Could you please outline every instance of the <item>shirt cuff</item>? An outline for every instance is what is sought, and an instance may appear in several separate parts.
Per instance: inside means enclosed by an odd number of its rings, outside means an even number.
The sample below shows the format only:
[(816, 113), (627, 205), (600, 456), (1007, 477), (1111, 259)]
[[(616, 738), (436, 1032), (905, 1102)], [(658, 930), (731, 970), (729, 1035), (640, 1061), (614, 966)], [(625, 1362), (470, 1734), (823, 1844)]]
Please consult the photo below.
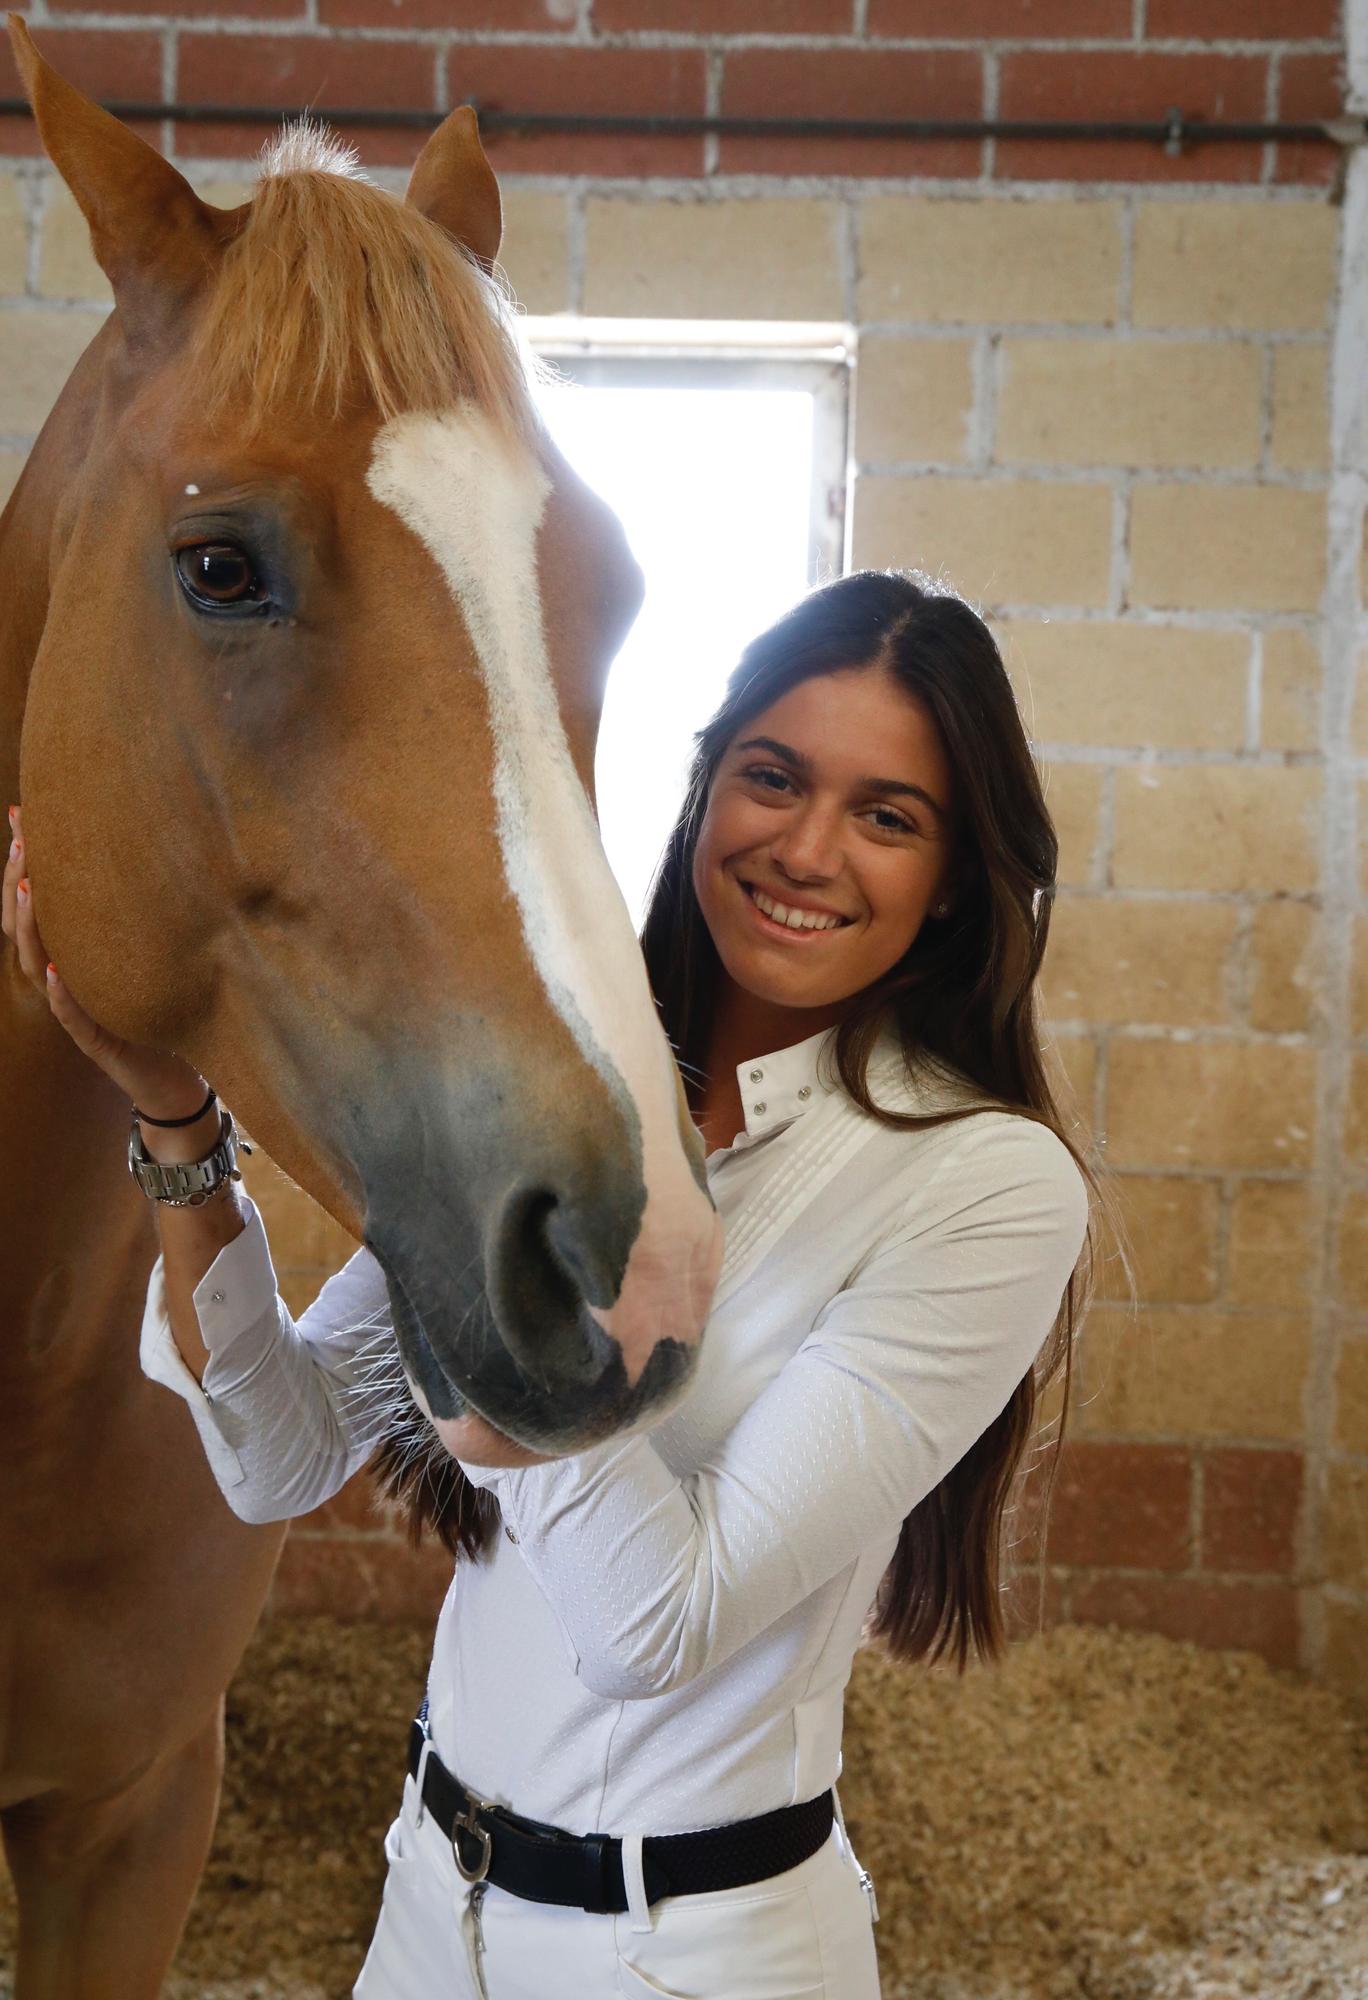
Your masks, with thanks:
[(258, 1323), (273, 1306), (279, 1286), (260, 1213), (250, 1196), (239, 1193), (247, 1218), (242, 1232), (220, 1250), (192, 1294), (202, 1339), (212, 1356), (219, 1357), (244, 1331)]
[[(233, 1340), (262, 1317), (263, 1312), (274, 1305), (277, 1283), (261, 1217), (253, 1201), (245, 1193), (241, 1196), (248, 1217), (241, 1233), (221, 1249), (192, 1294), (202, 1337), (212, 1357), (205, 1374)], [(141, 1370), (147, 1377), (181, 1396), (191, 1408), (213, 1471), (221, 1489), (240, 1484), (246, 1476), (237, 1453), (218, 1428), (212, 1400), (183, 1359), (173, 1335), (165, 1300), (164, 1260), (159, 1253), (149, 1276), (139, 1349)]]

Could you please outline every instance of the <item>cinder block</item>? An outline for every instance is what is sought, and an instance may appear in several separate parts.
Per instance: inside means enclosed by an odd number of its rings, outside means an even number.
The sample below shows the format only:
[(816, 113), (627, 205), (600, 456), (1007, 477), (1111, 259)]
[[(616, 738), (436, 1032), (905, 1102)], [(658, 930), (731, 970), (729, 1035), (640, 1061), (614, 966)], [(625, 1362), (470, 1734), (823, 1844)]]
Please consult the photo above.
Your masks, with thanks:
[(1306, 1170), (1312, 1158), (1316, 1118), (1316, 1051), (1283, 1044), (1114, 1038), (1110, 1048), (1106, 1117), (1109, 1159), (1114, 1166), (1159, 1169), (1176, 1167), (1248, 1172)]
[(1086, 199), (1030, 200), (975, 196), (921, 199), (873, 196), (860, 204), (859, 314), (864, 319), (1011, 324), (1112, 324), (1118, 315), (1122, 261), (1122, 208), (1117, 202)]
[[(1216, 1294), (1218, 1283), (1217, 1233), (1219, 1216), (1219, 1187), (1214, 1180), (1189, 1176), (1125, 1174), (1116, 1176), (1112, 1184), (1120, 1199), (1134, 1277), (1136, 1300), (1143, 1304), (1210, 1301)], [(1106, 1263), (1099, 1272), (1098, 1298), (1124, 1301), (1130, 1294), (1116, 1244), (1108, 1241)]]
[(873, 335), (859, 341), (855, 381), (856, 457), (860, 463), (918, 462), (923, 463), (958, 463), (968, 458), (974, 395), (971, 342), (955, 339), (923, 339)]
[(102, 317), (94, 313), (39, 309), (28, 311), (13, 309), (0, 310), (0, 432), (18, 435), (37, 434), (81, 353), (101, 327)]
[(1317, 1281), (1317, 1229), (1320, 1212), (1309, 1183), (1299, 1180), (1247, 1180), (1237, 1186), (1231, 1210), (1225, 1294), (1233, 1305), (1298, 1308), (1311, 1301)]
[(6, 504), (17, 483), (26, 459), (26, 453), (6, 450), (0, 452), (0, 508)]
[[(1368, 651), (1360, 651), (1356, 656), (1353, 707), (1351, 733), (1355, 753), (1361, 757), (1368, 757)], [(1368, 602), (1368, 568), (1365, 568), (1362, 580), (1362, 593)], [(1368, 528), (1368, 514), (1365, 514), (1365, 527)]]
[(588, 314), (676, 318), (839, 319), (844, 313), (838, 246), (839, 205), (829, 201), (765, 198), (693, 202), (600, 198), (588, 201), (583, 311)]
[(1257, 906), (1253, 917), (1251, 943), (1254, 978), (1250, 1001), (1250, 1022), (1257, 1029), (1272, 1032), (1309, 1032), (1319, 1024), (1324, 1000), (1321, 921), (1318, 912), (1307, 904), (1280, 898)]
[(1348, 1312), (1368, 1313), (1368, 1194), (1361, 1189), (1349, 1189), (1344, 1196), (1339, 1217), (1337, 1257), (1338, 1300)]
[(1322, 1563), (1325, 1580), (1351, 1589), (1368, 1590), (1368, 1464), (1332, 1460), (1327, 1468), (1327, 1486), (1322, 1525)]
[(1321, 741), (1321, 704), (1323, 679), (1319, 649), (1311, 634), (1292, 627), (1264, 633), (1261, 678), (1261, 717), (1260, 740), (1262, 748), (1285, 751), (1310, 751), (1319, 749)]
[(571, 308), (568, 235), (568, 203), (563, 195), (514, 188), (503, 190), (504, 232), (500, 260), (523, 307), (531, 314), (567, 313)]
[(1323, 346), (1294, 345), (1275, 348), (1273, 359), (1273, 401), (1270, 452), (1273, 465), (1284, 470), (1314, 472), (1325, 470), (1329, 463), (1328, 354)]
[(1327, 326), (1336, 280), (1338, 212), (1325, 200), (1256, 201), (1213, 198), (1191, 201), (1141, 200), (1135, 220), (1132, 317), (1136, 326), (1224, 328), (1236, 330), (1322, 331)]
[(1355, 917), (1353, 922), (1351, 1006), (1351, 1033), (1356, 1036), (1368, 1035), (1368, 917)]
[(26, 288), (28, 243), (26, 211), (23, 185), (17, 175), (0, 172), (0, 294), (22, 294)]
[(1060, 465), (1251, 468), (1258, 463), (1261, 441), (1261, 356), (1250, 341), (1184, 342), (1153, 340), (1016, 338), (1003, 341), (995, 455), (1001, 462)]
[(1211, 486), (1165, 484), (1140, 486), (1132, 495), (1130, 537), (1130, 601), (1163, 609), (1278, 611), (1311, 611), (1318, 607), (1326, 576), (1326, 505), (1323, 493), (1268, 486)]
[(1000, 480), (980, 481), (952, 476), (915, 478), (866, 474), (855, 483), (854, 556), (856, 566), (912, 565), (944, 577), (973, 602), (991, 605), (1102, 607), (1108, 595), (1111, 554), (1111, 494), (1103, 485)]
[(1302, 1399), (1311, 1350), (1309, 1319), (1303, 1314), (1227, 1312), (1211, 1306), (1143, 1308), (1134, 1316), (1112, 1307), (1100, 1307), (1090, 1315), (1083, 1342), (1086, 1394), (1077, 1411), (1082, 1434), (1299, 1441), (1303, 1429)]
[(1346, 1600), (1327, 1597), (1324, 1604), (1326, 1631), (1326, 1673), (1328, 1681), (1361, 1700), (1364, 1684), (1364, 1662), (1368, 1657), (1368, 1599)]
[(1285, 892), (1308, 891), (1318, 888), (1322, 776), (1311, 766), (1230, 765), (1130, 765), (1116, 772), (1113, 881), (1119, 887)]
[(1239, 916), (1234, 904), (1202, 901), (1140, 901), (1104, 895), (1065, 895), (1056, 902), (1041, 981), (1050, 1017), (1102, 1024), (1217, 1025), (1230, 1019), (1227, 973)]
[(1353, 1165), (1368, 1165), (1368, 1057), (1360, 1052), (1352, 1052), (1350, 1059), (1350, 1071), (1344, 1142), (1346, 1155)]
[(1336, 1396), (1335, 1443), (1342, 1449), (1368, 1456), (1368, 1338), (1348, 1335), (1342, 1343), (1336, 1374)]
[(1240, 749), (1244, 742), (1249, 643), (1245, 634), (1123, 622), (1012, 619), (1003, 622), (996, 631), (1034, 741), (1113, 747)]
[(1047, 1077), (1065, 1128), (1073, 1142), (1086, 1150), (1091, 1143), (1091, 1110), (1096, 1063), (1096, 1046), (1091, 1037), (1075, 1034), (1058, 1034), (1051, 1031), (1043, 1049)]
[(1046, 804), (1059, 842), (1058, 878), (1060, 885), (1087, 886), (1093, 881), (1095, 859), (1100, 832), (1099, 821), (1103, 775), (1099, 767), (1076, 763), (1055, 762), (1045, 769), (1042, 780)]

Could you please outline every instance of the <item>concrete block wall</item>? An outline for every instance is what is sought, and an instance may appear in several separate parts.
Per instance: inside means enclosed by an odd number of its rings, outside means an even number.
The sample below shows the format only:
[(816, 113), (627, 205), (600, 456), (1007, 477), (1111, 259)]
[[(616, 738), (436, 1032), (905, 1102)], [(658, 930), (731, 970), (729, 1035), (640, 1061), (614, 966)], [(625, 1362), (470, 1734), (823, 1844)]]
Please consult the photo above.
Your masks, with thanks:
[[(1335, 147), (1210, 146), (1179, 157), (1129, 145), (619, 139), (547, 135), (489, 140), (507, 194), (506, 268), (533, 313), (848, 321), (857, 331), (852, 539), (857, 563), (915, 563), (948, 576), (992, 618), (1017, 684), (1063, 841), (1063, 875), (1042, 997), (1077, 1128), (1120, 1178), (1137, 1261), (1139, 1311), (1124, 1310), (1114, 1264), (1080, 1345), (1076, 1404), (1047, 1547), (1024, 1540), (1025, 1584), (1043, 1580), (1048, 1617), (1115, 1621), (1260, 1653), (1350, 1682), (1368, 1678), (1368, 921), (1359, 872), (1360, 793), (1368, 786), (1368, 700), (1357, 700), (1363, 507), (1336, 471), (1358, 413)], [(232, 11), (124, 0), (90, 15), (50, 0), (34, 27), (75, 78), (113, 98), (444, 105), (467, 93), (512, 108), (1082, 117), (1159, 115), (1170, 105), (1227, 118), (1329, 116), (1343, 105), (1339, 11), (1327, 0), (733, 0), (252, 0)], [(12, 473), (107, 298), (73, 207), (13, 120), (0, 173), (0, 477)], [(359, 1484), (291, 1534), (274, 1605), (428, 1616), (448, 1573), (445, 1558), (408, 1552)], [(263, 1160), (254, 1171), (287, 1300), (300, 1309), (351, 1245)], [(154, 130), (214, 199), (237, 200), (258, 130)], [(413, 136), (357, 132), (367, 161), (396, 169), (417, 150)]]

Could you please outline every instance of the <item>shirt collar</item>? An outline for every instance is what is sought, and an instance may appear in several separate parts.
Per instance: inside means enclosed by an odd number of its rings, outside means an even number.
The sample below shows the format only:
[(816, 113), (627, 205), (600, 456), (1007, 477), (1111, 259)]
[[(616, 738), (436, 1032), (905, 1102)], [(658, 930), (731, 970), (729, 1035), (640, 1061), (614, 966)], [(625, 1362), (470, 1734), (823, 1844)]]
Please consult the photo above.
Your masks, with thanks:
[(754, 1143), (794, 1119), (840, 1087), (834, 1060), (835, 1029), (823, 1029), (801, 1043), (743, 1061), (736, 1069), (746, 1130), (733, 1141), (733, 1151)]

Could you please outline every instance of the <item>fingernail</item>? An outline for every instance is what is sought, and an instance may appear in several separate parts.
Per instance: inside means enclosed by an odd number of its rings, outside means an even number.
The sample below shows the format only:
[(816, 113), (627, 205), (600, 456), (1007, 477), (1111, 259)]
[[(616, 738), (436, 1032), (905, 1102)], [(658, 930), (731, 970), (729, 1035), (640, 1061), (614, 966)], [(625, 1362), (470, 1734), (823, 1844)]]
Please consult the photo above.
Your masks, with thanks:
[(18, 809), (15, 805), (8, 806), (8, 817), (11, 825), (13, 824), (16, 813)]
[(9, 859), (12, 861), (17, 858), (21, 850), (21, 843), (18, 838), (12, 840), (9, 851)]
[(29, 900), (29, 883), (26, 877), (20, 880), (18, 887), (18, 901), (26, 904)]
[(55, 985), (58, 981), (59, 976), (54, 963), (49, 962), (46, 969), (46, 974), (47, 980), (50, 985)]

